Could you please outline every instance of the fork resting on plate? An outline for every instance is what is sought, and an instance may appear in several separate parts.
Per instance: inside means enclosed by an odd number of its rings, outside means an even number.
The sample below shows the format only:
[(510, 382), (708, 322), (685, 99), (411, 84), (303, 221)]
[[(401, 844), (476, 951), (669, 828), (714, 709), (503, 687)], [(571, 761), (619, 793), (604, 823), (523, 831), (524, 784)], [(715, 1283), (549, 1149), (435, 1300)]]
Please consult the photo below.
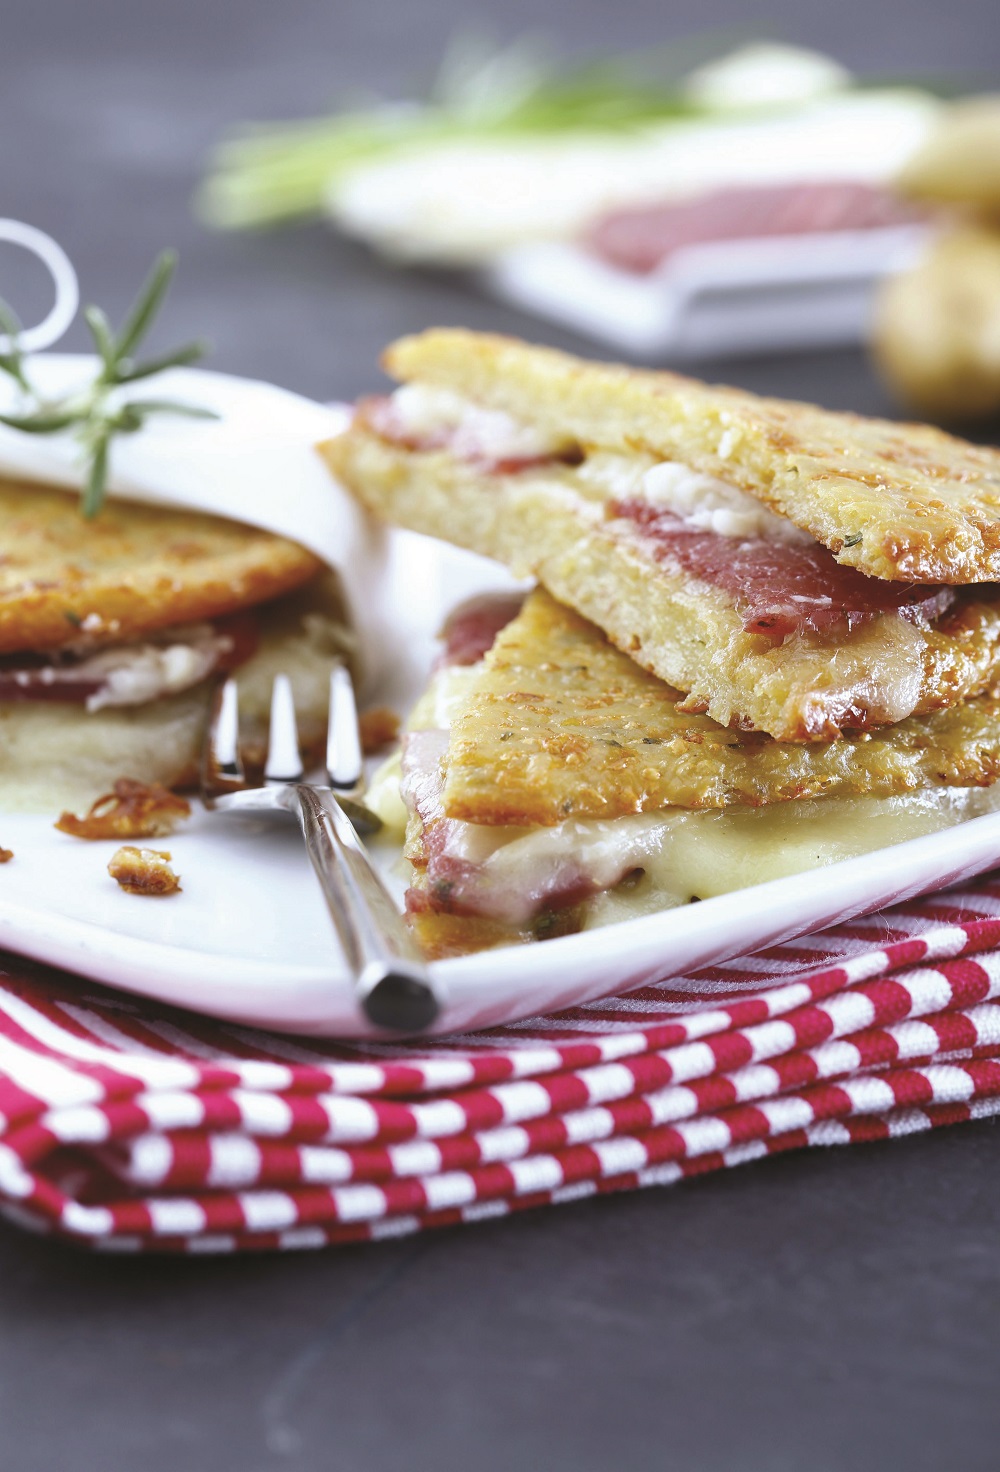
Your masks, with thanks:
[(337, 933), (359, 1005), (373, 1024), (392, 1031), (417, 1032), (429, 1027), (440, 1013), (442, 997), (411, 935), (357, 834), (377, 828), (380, 821), (363, 806), (363, 770), (354, 692), (349, 671), (342, 664), (332, 670), (326, 759), (327, 785), (306, 782), (299, 745), (291, 683), (284, 673), (275, 678), (271, 701), (269, 739), (263, 786), (250, 785), (239, 756), (238, 684), (231, 676), (217, 689), (203, 754), (201, 777), (202, 798), (207, 808), (218, 812), (291, 815), (299, 820), (309, 855)]

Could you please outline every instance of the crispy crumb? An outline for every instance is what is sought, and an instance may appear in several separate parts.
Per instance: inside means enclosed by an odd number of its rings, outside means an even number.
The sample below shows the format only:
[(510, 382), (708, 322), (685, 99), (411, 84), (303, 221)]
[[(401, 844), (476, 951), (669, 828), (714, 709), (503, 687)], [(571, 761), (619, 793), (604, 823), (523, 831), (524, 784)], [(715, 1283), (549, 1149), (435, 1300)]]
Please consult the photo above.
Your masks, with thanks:
[(388, 707), (375, 707), (362, 712), (359, 717), (359, 729), (362, 748), (366, 755), (377, 751), (391, 743), (397, 737), (400, 725), (400, 717)]
[(8, 863), (14, 856), (13, 851), (0, 847), (0, 864)]
[(134, 838), (163, 836), (172, 832), (180, 819), (190, 816), (190, 803), (159, 784), (145, 784), (125, 777), (116, 781), (112, 792), (98, 798), (83, 818), (64, 811), (55, 826), (58, 830), (83, 839)]
[(170, 866), (171, 852), (127, 845), (118, 849), (108, 863), (108, 872), (125, 892), (144, 895), (165, 895), (180, 891), (179, 878)]

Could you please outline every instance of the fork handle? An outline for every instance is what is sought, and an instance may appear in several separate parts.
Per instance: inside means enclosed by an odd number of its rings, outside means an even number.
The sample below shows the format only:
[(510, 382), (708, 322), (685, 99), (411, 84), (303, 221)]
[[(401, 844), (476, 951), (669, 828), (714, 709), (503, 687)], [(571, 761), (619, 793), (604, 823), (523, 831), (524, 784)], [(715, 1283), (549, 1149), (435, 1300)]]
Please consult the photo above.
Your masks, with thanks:
[(297, 810), (307, 849), (352, 974), (356, 997), (367, 1017), (379, 1027), (402, 1032), (419, 1032), (430, 1026), (441, 1012), (442, 995), (421, 957), (412, 936), (356, 834), (352, 824), (329, 791), (295, 783)]

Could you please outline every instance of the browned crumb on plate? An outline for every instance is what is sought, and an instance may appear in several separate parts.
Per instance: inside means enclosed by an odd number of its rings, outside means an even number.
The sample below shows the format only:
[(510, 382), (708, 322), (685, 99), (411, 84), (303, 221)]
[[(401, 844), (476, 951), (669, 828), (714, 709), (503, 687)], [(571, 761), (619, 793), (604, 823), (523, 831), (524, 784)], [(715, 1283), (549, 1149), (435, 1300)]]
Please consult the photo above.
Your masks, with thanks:
[(64, 811), (55, 826), (58, 830), (82, 839), (135, 838), (163, 836), (173, 832), (178, 821), (189, 816), (191, 811), (190, 803), (159, 784), (147, 784), (131, 779), (123, 778), (116, 781), (112, 792), (98, 798), (83, 818)]
[(161, 851), (127, 845), (118, 849), (108, 863), (108, 873), (128, 893), (160, 896), (180, 891), (179, 878), (170, 866), (171, 854), (167, 851)]
[(362, 712), (359, 717), (359, 729), (362, 748), (365, 754), (374, 753), (395, 740), (399, 732), (400, 718), (394, 711), (387, 707), (375, 707)]
[(0, 864), (8, 863), (14, 856), (13, 851), (0, 847)]

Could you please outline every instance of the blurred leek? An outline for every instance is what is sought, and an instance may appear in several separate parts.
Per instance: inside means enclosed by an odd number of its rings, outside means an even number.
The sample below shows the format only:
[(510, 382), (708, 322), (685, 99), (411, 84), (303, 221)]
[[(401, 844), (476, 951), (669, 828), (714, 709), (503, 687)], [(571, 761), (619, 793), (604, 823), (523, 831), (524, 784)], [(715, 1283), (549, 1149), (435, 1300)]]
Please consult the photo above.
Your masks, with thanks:
[(634, 56), (588, 62), (559, 70), (543, 59), (536, 44), (523, 40), (493, 52), (476, 39), (462, 38), (449, 48), (429, 101), (398, 103), (375, 102), (315, 119), (279, 124), (245, 125), (217, 148), (196, 198), (196, 211), (207, 224), (231, 229), (271, 225), (320, 213), (327, 192), (354, 167), (390, 154), (450, 142), (550, 135), (580, 130), (603, 132), (638, 127), (665, 119), (702, 116), (708, 111), (687, 96), (681, 80), (691, 67), (721, 53), (734, 37), (715, 35)]

